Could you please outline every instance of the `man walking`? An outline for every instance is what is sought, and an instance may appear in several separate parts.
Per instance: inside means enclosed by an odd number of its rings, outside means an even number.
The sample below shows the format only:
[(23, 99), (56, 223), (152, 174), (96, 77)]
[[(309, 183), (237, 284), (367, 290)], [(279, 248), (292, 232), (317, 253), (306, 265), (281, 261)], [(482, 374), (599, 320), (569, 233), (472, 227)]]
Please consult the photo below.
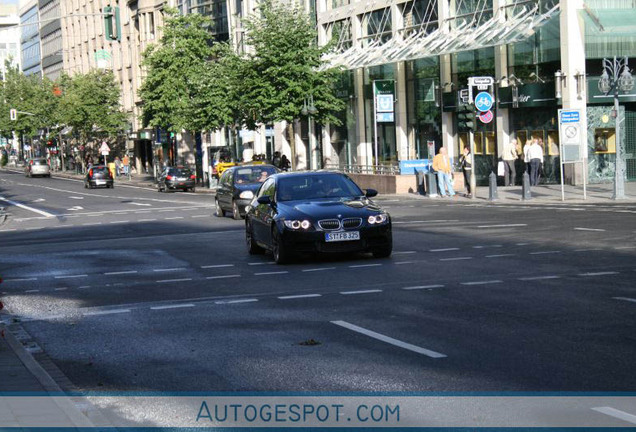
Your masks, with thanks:
[(437, 155), (433, 159), (433, 169), (436, 171), (438, 184), (441, 196), (444, 197), (448, 196), (453, 197), (455, 193), (452, 186), (452, 172), (449, 158), (448, 157), (446, 147), (441, 147)]
[(535, 186), (538, 185), (539, 175), (539, 171), (541, 164), (543, 160), (543, 148), (539, 144), (537, 139), (534, 139), (528, 150), (528, 158), (530, 161), (530, 178), (531, 186)]
[(504, 146), (503, 151), (502, 158), (504, 162), (504, 186), (514, 186), (515, 182), (516, 176), (515, 162), (518, 157), (517, 150), (517, 140), (513, 139)]

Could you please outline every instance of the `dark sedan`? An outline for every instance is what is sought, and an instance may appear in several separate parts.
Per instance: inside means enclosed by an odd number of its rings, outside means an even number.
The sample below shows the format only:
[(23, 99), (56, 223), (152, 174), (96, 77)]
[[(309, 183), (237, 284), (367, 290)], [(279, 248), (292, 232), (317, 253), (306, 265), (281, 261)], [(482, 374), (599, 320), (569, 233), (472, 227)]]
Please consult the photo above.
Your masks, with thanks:
[(368, 188), (365, 193), (346, 175), (334, 172), (293, 172), (273, 175), (265, 181), (248, 207), (246, 217), (246, 240), (249, 253), (255, 254), (270, 250), (278, 264), (287, 262), (298, 253), (315, 253), (371, 252), (377, 258), (389, 257), (392, 252), (392, 232), (390, 215), (369, 199), (378, 193)]
[(101, 165), (97, 165), (91, 167), (88, 171), (85, 177), (84, 184), (85, 188), (93, 188), (101, 186), (108, 188), (114, 188), (114, 182), (112, 174), (106, 166)]
[(157, 181), (158, 192), (170, 191), (178, 189), (195, 191), (195, 186), (196, 176), (190, 169), (181, 167), (166, 167), (160, 174)]
[(269, 176), (278, 172), (277, 168), (272, 165), (261, 165), (249, 165), (233, 167), (226, 170), (222, 175), (219, 181), (215, 199), (216, 209), (216, 215), (221, 217), (225, 216), (226, 212), (231, 212), (234, 219), (240, 219), (245, 217), (245, 207), (250, 204), (256, 192), (261, 185)]

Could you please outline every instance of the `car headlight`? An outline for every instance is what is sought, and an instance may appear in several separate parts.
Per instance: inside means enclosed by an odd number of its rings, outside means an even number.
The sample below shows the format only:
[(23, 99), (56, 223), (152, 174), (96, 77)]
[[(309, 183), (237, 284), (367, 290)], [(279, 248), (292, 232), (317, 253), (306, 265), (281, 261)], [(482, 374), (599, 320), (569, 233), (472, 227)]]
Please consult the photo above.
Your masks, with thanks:
[(310, 228), (311, 227), (311, 223), (307, 220), (285, 220), (284, 223), (286, 227), (295, 230), (299, 230), (301, 229), (306, 230)]
[(251, 199), (255, 196), (254, 195), (252, 191), (244, 191), (240, 193), (239, 198), (246, 199)]
[(368, 217), (368, 223), (371, 224), (380, 224), (385, 223), (388, 219), (387, 215), (385, 214), (379, 214), (375, 215), (372, 215)]

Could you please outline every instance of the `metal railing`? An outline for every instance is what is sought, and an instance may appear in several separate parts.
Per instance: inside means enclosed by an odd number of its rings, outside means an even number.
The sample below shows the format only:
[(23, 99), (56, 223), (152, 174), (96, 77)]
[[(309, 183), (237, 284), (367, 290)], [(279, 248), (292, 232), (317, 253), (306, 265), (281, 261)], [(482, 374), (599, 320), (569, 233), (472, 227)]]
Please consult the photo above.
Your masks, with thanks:
[(349, 165), (327, 164), (324, 169), (336, 170), (341, 171), (345, 173), (358, 174), (369, 174), (392, 175), (396, 175), (400, 174), (399, 165), (377, 165), (379, 166), (371, 165)]

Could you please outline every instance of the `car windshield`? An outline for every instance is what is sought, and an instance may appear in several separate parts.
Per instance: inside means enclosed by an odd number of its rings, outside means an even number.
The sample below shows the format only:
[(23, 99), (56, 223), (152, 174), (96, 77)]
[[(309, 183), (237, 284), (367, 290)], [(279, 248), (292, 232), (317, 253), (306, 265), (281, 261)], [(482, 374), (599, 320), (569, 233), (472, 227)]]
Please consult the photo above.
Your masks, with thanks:
[(258, 166), (254, 167), (246, 167), (236, 168), (235, 173), (234, 182), (237, 184), (255, 184), (262, 183), (272, 174), (276, 172), (275, 168), (270, 166)]
[(192, 171), (189, 169), (183, 169), (173, 168), (175, 169), (170, 169), (168, 174), (173, 176), (182, 177), (188, 177), (192, 175)]
[(94, 172), (105, 172), (108, 170), (103, 166), (97, 166), (92, 168)]
[(47, 165), (47, 163), (45, 159), (34, 159), (33, 161), (33, 165)]
[(279, 178), (277, 196), (278, 201), (288, 201), (314, 199), (329, 198), (349, 198), (363, 195), (362, 191), (352, 180), (345, 176), (340, 174), (326, 174), (320, 175), (295, 176), (286, 178)]

